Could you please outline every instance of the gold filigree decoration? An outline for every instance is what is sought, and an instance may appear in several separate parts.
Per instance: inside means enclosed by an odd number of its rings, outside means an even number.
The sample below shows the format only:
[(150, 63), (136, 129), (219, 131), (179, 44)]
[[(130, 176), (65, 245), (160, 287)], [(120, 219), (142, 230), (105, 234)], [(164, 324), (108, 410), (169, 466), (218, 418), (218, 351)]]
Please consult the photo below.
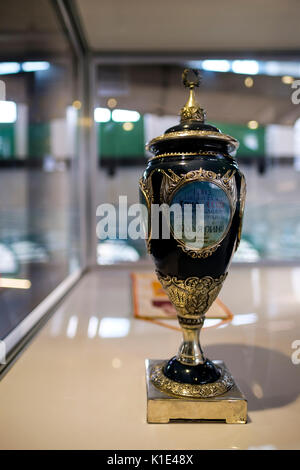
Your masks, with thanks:
[(184, 246), (183, 241), (182, 244), (177, 245), (186, 253), (191, 257), (195, 259), (197, 258), (201, 258), (204, 259), (210, 256), (217, 250), (220, 245), (221, 244), (217, 244), (210, 248), (202, 248), (201, 251), (194, 251)]
[(169, 203), (175, 192), (188, 182), (197, 181), (206, 181), (214, 183), (226, 192), (231, 202), (231, 205), (234, 206), (236, 202), (236, 188), (234, 176), (237, 170), (229, 170), (223, 175), (210, 170), (206, 170), (199, 168), (198, 170), (194, 170), (184, 174), (177, 175), (173, 170), (169, 169), (166, 171), (161, 169), (160, 172), (164, 175), (161, 187), (161, 198), (163, 202)]
[(234, 384), (233, 379), (226, 369), (216, 366), (220, 371), (220, 376), (218, 380), (212, 383), (202, 384), (197, 385), (195, 384), (180, 383), (170, 379), (164, 375), (163, 370), (165, 364), (159, 364), (154, 366), (150, 373), (150, 379), (154, 386), (165, 393), (177, 396), (196, 398), (207, 398), (221, 395), (228, 391)]
[(241, 184), (240, 188), (239, 207), (240, 205), (239, 212), (239, 227), (238, 231), (236, 247), (235, 250), (237, 250), (240, 243), (242, 231), (243, 219), (244, 210), (245, 206), (246, 192), (246, 182), (245, 178), (243, 174), (241, 174)]
[(181, 118), (181, 122), (183, 122), (187, 120), (194, 120), (202, 122), (204, 122), (206, 118), (206, 113), (204, 109), (198, 106), (186, 106), (181, 109), (180, 114)]
[(147, 205), (152, 203), (153, 201), (153, 192), (151, 180), (151, 174), (146, 178), (142, 177), (139, 181), (139, 185), (141, 190), (142, 191), (147, 202)]
[(189, 277), (185, 279), (179, 279), (175, 276), (163, 275), (157, 271), (156, 274), (163, 288), (166, 292), (171, 302), (175, 307), (179, 316), (181, 317), (181, 322), (187, 321), (191, 318), (195, 317), (204, 318), (205, 314), (214, 301), (217, 297), (221, 289), (227, 273), (223, 274), (218, 278), (214, 278), (210, 276), (206, 276), (201, 278), (195, 277)]
[(151, 205), (154, 201), (154, 197), (152, 185), (152, 181), (151, 177), (153, 172), (153, 170), (148, 176), (147, 178), (142, 177), (139, 181), (139, 186), (142, 193), (143, 194), (146, 201), (147, 206), (148, 218), (148, 228), (147, 226), (148, 231), (146, 241), (147, 252), (151, 255)]

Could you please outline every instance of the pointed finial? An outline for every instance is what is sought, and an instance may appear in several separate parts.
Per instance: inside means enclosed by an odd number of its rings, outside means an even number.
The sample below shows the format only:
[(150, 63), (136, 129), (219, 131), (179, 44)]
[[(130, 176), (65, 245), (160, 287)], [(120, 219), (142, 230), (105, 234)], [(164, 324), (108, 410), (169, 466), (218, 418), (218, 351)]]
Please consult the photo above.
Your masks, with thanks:
[[(194, 88), (200, 85), (201, 78), (199, 70), (195, 69), (184, 69), (182, 76), (182, 82), (185, 87), (190, 89), (189, 99), (185, 105), (181, 110), (180, 114), (181, 118), (181, 122), (189, 120), (192, 120), (200, 122), (205, 122), (206, 114), (205, 110), (200, 107), (199, 103), (197, 103), (195, 96)], [(188, 74), (191, 70), (194, 73), (196, 77), (195, 81), (188, 80)]]

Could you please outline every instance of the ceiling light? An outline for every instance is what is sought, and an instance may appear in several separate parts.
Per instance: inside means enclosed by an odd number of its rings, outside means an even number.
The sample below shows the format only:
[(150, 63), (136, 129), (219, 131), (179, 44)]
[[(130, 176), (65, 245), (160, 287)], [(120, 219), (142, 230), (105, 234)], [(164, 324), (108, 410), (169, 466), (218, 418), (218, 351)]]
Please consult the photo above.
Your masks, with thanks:
[(81, 101), (77, 100), (75, 100), (74, 102), (73, 100), (72, 106), (76, 109), (80, 109), (82, 105)]
[(4, 277), (0, 278), (0, 287), (3, 288), (7, 288), (26, 289), (30, 289), (31, 285), (31, 281), (29, 280), (23, 279), (3, 278)]
[(17, 107), (15, 102), (11, 101), (0, 101), (0, 123), (13, 123), (16, 121), (17, 117)]
[(0, 63), (0, 75), (12, 74), (20, 72), (21, 68), (19, 63), (15, 62), (4, 62)]
[(244, 82), (245, 86), (249, 88), (252, 87), (254, 82), (252, 78), (250, 77), (246, 77), (248, 78), (245, 78)]
[(109, 98), (107, 101), (107, 106), (112, 109), (116, 107), (117, 103), (117, 100), (114, 98)]
[(227, 60), (203, 60), (201, 66), (203, 70), (218, 72), (229, 72), (230, 70), (230, 62)]
[(111, 112), (109, 109), (105, 108), (102, 108), (98, 107), (100, 108), (95, 108), (94, 113), (94, 118), (95, 122), (103, 123), (108, 122), (110, 121), (111, 117)]
[(140, 114), (136, 111), (126, 110), (114, 109), (116, 110), (112, 111), (112, 120), (116, 122), (137, 122), (140, 118)]
[(281, 80), (284, 84), (289, 85), (293, 83), (294, 79), (292, 76), (286, 75), (282, 77)]
[(45, 61), (31, 61), (27, 62), (23, 62), (22, 65), (22, 70), (25, 72), (32, 72), (48, 70), (50, 67), (50, 63)]
[(258, 122), (256, 120), (253, 120), (249, 121), (247, 125), (249, 129), (250, 129), (254, 130), (258, 128), (259, 126)]
[(232, 62), (232, 70), (234, 73), (245, 74), (253, 75), (258, 74), (259, 70), (259, 64), (257, 61), (253, 60), (236, 60)]
[(132, 122), (125, 122), (122, 127), (124, 127), (122, 128), (126, 131), (131, 131), (134, 127), (134, 126)]

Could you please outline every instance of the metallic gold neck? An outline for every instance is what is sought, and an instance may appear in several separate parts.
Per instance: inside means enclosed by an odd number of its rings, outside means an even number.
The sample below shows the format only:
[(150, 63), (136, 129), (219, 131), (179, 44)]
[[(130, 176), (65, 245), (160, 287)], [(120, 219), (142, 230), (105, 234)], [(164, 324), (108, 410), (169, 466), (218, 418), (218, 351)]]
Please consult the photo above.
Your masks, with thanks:
[(182, 76), (182, 80), (185, 87), (190, 89), (189, 98), (186, 104), (181, 110), (180, 114), (181, 118), (181, 122), (189, 120), (197, 121), (203, 123), (205, 122), (206, 117), (206, 113), (204, 109), (200, 107), (200, 104), (196, 101), (194, 89), (195, 87), (199, 87), (200, 81), (200, 75), (198, 70), (192, 68), (192, 70), (196, 76), (196, 81), (189, 81), (187, 78), (188, 72), (189, 74), (190, 69), (185, 69)]

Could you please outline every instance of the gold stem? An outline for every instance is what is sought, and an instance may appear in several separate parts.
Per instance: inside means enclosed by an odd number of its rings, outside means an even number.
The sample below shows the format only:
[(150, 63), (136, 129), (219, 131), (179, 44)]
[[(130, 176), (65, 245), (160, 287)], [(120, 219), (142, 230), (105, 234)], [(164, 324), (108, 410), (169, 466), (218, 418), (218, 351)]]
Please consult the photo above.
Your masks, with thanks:
[(189, 87), (189, 97), (185, 105), (181, 110), (181, 122), (188, 120), (193, 120), (201, 122), (204, 122), (206, 117), (205, 110), (201, 108), (200, 104), (196, 101), (195, 93), (193, 84), (192, 83)]
[(202, 322), (198, 327), (193, 329), (182, 326), (183, 337), (183, 341), (180, 347), (178, 352), (177, 359), (182, 363), (187, 365), (191, 365), (196, 366), (194, 365), (202, 364), (206, 361), (201, 347), (199, 338), (201, 329), (204, 322), (204, 318)]
[(189, 98), (185, 106), (190, 108), (192, 107), (199, 106), (197, 102), (196, 101), (194, 88), (195, 87), (191, 86), (189, 92)]

